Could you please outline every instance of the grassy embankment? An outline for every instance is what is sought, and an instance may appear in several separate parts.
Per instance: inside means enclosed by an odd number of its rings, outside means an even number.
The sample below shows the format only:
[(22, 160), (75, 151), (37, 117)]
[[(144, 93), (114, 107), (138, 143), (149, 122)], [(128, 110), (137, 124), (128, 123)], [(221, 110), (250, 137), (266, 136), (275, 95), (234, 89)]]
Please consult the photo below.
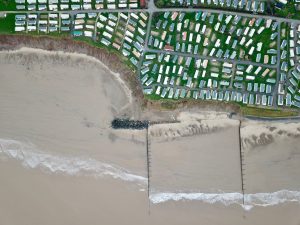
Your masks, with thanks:
[(136, 72), (136, 67), (132, 64), (131, 63), (128, 58), (124, 57), (121, 53), (112, 47), (108, 47), (104, 45), (99, 42), (96, 42), (92, 40), (93, 39), (86, 37), (82, 36), (80, 37), (74, 37), (73, 39), (76, 41), (80, 42), (84, 42), (94, 47), (107, 50), (110, 53), (116, 54), (122, 61), (122, 62), (126, 64), (126, 66), (130, 68), (133, 72)]
[(294, 110), (290, 109), (281, 109), (275, 110), (277, 109), (270, 109), (253, 107), (240, 104), (232, 102), (219, 102), (210, 100), (206, 100), (182, 99), (175, 100), (173, 99), (163, 99), (159, 96), (153, 94), (153, 95), (144, 96), (149, 100), (159, 102), (162, 109), (165, 110), (173, 110), (175, 109), (184, 102), (193, 102), (197, 107), (197, 105), (202, 106), (213, 106), (214, 108), (220, 105), (220, 107), (227, 106), (234, 108), (239, 108), (239, 113), (243, 116), (269, 117), (271, 118), (288, 117), (299, 116), (299, 110), (298, 112)]
[(299, 114), (299, 112), (290, 110), (284, 110), (266, 109), (262, 108), (248, 107), (244, 106), (240, 108), (241, 110), (241, 115), (245, 116), (249, 116), (266, 117), (287, 117), (298, 116)]

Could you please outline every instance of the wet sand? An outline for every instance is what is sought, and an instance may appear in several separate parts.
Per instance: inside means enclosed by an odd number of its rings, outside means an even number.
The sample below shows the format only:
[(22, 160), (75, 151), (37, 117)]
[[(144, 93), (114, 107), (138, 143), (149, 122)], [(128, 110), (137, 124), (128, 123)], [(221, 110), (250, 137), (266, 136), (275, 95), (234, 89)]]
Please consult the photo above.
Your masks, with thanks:
[(206, 193), (231, 192), (241, 192), (241, 186), (240, 162), (239, 149), (239, 142), (238, 135), (239, 121), (232, 120), (228, 119), (226, 115), (220, 115), (215, 118), (210, 117), (214, 114), (207, 113), (207, 116), (194, 114), (195, 118), (187, 114), (178, 119), (183, 121), (179, 124), (163, 124), (151, 126), (149, 130), (150, 134), (151, 176), (151, 187), (154, 192), (199, 192)]
[[(157, 204), (150, 203), (147, 194), (146, 143), (146, 131), (134, 131), (114, 130), (110, 129), (110, 121), (116, 116), (127, 116), (134, 119), (143, 118), (143, 113), (135, 104), (132, 96), (118, 75), (110, 72), (100, 63), (88, 57), (74, 54), (52, 53), (27, 49), (21, 51), (8, 53), (0, 53), (0, 178), (1, 182), (0, 195), (0, 224), (102, 224), (217, 224), (279, 224), (299, 225), (300, 219), (299, 213), (300, 207), (299, 202), (288, 202), (266, 207), (254, 207), (248, 212), (239, 205), (241, 198), (229, 204), (230, 199), (202, 196), (200, 201), (192, 201), (182, 198)], [(212, 193), (216, 191), (240, 194), (240, 176), (238, 152), (237, 121), (228, 119), (225, 113), (203, 112), (199, 115), (193, 113), (164, 113), (165, 117), (181, 120), (181, 124), (167, 125), (156, 125), (150, 128), (150, 143), (152, 158), (153, 187), (165, 192), (195, 192)], [(257, 145), (243, 143), (243, 147), (249, 180), (246, 184), (250, 193), (276, 191), (283, 189), (299, 190), (298, 167), (298, 138), (288, 139), (284, 137), (274, 144), (262, 142), (264, 146), (279, 151), (283, 149), (279, 143), (292, 143), (289, 156), (293, 156), (292, 164), (286, 162), (284, 153), (274, 154), (281, 162), (273, 165), (274, 171), (265, 162), (271, 153), (263, 147), (256, 154)], [(254, 135), (250, 132), (256, 132), (256, 124), (249, 122), (242, 129), (242, 136), (245, 140)], [(257, 174), (263, 170), (267, 171), (265, 177), (272, 172), (277, 175), (271, 188)], [(152, 118), (163, 117), (155, 111)], [(281, 178), (287, 175), (291, 177), (283, 182)], [(152, 112), (147, 111), (147, 117), (151, 117)], [(287, 127), (288, 132), (293, 132), (293, 128)]]
[(136, 188), (135, 184), (109, 178), (96, 179), (83, 176), (67, 176), (59, 174), (47, 173), (37, 169), (25, 169), (20, 163), (9, 160), (0, 163), (0, 174), (1, 184), (0, 195), (1, 199), (0, 206), (0, 224), (20, 225), (29, 224), (36, 225), (41, 224), (48, 225), (63, 225), (70, 224), (74, 225), (107, 223), (108, 224), (121, 224), (128, 225), (135, 224), (148, 225), (152, 224), (163, 225), (167, 224), (178, 225), (184, 224), (223, 225), (227, 224), (260, 225), (270, 224), (277, 225), (287, 224), (292, 225), (298, 225), (300, 220), (299, 212), (300, 208), (299, 203), (290, 203), (267, 207), (255, 207), (250, 211), (246, 211), (238, 205), (234, 205), (226, 206), (220, 203), (210, 204), (204, 203), (197, 201), (180, 201), (176, 202), (172, 201), (160, 204), (149, 204), (146, 193), (140, 191)]
[(244, 159), (245, 189), (247, 193), (273, 192), (286, 189), (296, 191), (300, 191), (300, 123), (264, 122), (258, 122), (248, 121), (243, 123), (241, 130), (242, 144), (242, 148)]

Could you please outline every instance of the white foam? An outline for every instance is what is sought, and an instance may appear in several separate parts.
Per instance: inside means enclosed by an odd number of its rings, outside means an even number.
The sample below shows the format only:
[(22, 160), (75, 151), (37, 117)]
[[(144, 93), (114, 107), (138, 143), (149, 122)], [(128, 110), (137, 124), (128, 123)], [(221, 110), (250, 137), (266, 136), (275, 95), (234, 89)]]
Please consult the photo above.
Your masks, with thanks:
[(281, 191), (278, 191), (270, 193), (264, 193), (246, 194), (245, 197), (245, 202), (249, 202), (257, 206), (269, 206), (276, 205), (281, 203), (290, 202), (296, 202), (300, 203), (300, 191), (283, 190), (279, 190)]
[[(84, 175), (100, 177), (101, 176), (110, 176), (114, 178), (137, 183), (144, 185), (147, 183), (147, 178), (133, 174), (129, 171), (123, 168), (113, 165), (101, 162), (91, 158), (73, 157), (60, 156), (38, 151), (35, 146), (29, 143), (24, 143), (14, 140), (0, 139), (0, 156), (3, 155), (22, 162), (22, 165), (28, 168), (40, 168), (53, 173), (61, 173), (69, 175)], [(241, 205), (245, 210), (249, 210), (256, 206), (263, 206), (263, 207), (275, 205), (287, 202), (296, 202), (300, 203), (300, 191), (280, 190), (280, 191), (269, 193), (263, 193), (245, 194), (244, 196), (240, 193), (236, 192), (228, 193), (224, 192), (216, 193), (188, 193), (180, 192), (176, 193), (172, 192), (152, 192), (149, 197), (152, 203), (157, 204), (169, 201), (199, 201), (210, 204), (219, 203), (226, 205), (226, 206), (234, 204)], [(145, 191), (144, 189), (140, 189), (140, 191)]]
[[(155, 204), (171, 201), (196, 200), (211, 204), (216, 203), (221, 203), (227, 206), (234, 204), (238, 204), (242, 206), (245, 210), (249, 210), (256, 206), (263, 206), (263, 207), (275, 205), (287, 202), (296, 202), (300, 203), (300, 191), (280, 190), (280, 191), (269, 193), (263, 193), (245, 194), (244, 196), (240, 193), (235, 192), (231, 193), (172, 193), (160, 192), (151, 194), (150, 197), (151, 202)], [(244, 199), (244, 204), (242, 203)]]
[(40, 168), (50, 172), (57, 173), (62, 173), (70, 175), (80, 175), (103, 176), (110, 176), (114, 178), (132, 182), (136, 182), (140, 184), (147, 184), (147, 178), (137, 175), (133, 174), (129, 171), (125, 169), (118, 166), (105, 163), (89, 158), (60, 156), (38, 151), (35, 146), (29, 143), (25, 143), (18, 141), (14, 140), (0, 139), (0, 153), (14, 159), (21, 161), (24, 166), (28, 168)]
[(198, 200), (207, 203), (212, 203), (210, 204), (217, 203), (221, 203), (225, 205), (228, 205), (241, 202), (243, 197), (241, 193), (172, 193), (168, 192), (170, 193), (155, 193), (150, 195), (150, 200), (155, 204), (164, 202), (172, 200), (174, 201), (187, 200)]

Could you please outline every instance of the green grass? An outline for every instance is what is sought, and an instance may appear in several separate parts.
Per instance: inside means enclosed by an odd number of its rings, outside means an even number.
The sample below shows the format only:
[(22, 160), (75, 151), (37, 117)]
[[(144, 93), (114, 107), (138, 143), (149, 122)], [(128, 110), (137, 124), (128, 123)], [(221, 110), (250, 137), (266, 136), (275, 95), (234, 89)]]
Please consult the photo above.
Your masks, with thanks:
[(0, 18), (0, 33), (14, 33), (15, 21), (15, 15), (13, 14), (7, 14), (6, 17), (2, 18)]
[(71, 36), (70, 32), (60, 32), (56, 31), (58, 32), (50, 32), (45, 36), (50, 35), (48, 36), (61, 37), (70, 37)]
[(275, 8), (275, 14), (278, 16), (287, 18), (300, 19), (300, 11), (297, 11), (295, 6), (293, 2), (288, 2), (287, 6), (286, 4), (282, 9), (279, 9)]
[(11, 11), (16, 9), (16, 5), (15, 0), (0, 0), (0, 11)]
[[(160, 108), (163, 110), (175, 110), (182, 101), (186, 101), (188, 99), (177, 99), (179, 100), (165, 98), (161, 98), (161, 97), (154, 94), (150, 94), (152, 95), (144, 95), (147, 100), (159, 102), (160, 104)], [(192, 101), (191, 99), (190, 101)]]
[[(233, 102), (229, 102), (229, 104), (232, 104), (240, 107), (240, 112), (242, 116), (246, 116), (267, 117), (271, 117), (275, 118), (286, 117), (299, 116), (299, 112), (291, 110), (279, 110), (263, 108), (252, 107), (250, 106), (246, 106), (241, 103)], [(155, 101), (159, 101), (162, 109), (173, 110), (177, 108), (178, 104), (184, 100), (188, 102), (190, 102), (197, 101), (210, 103), (213, 102), (217, 103), (217, 101), (207, 100), (202, 100), (186, 99), (188, 98), (175, 100), (173, 99), (164, 99), (154, 94), (150, 94), (152, 95), (145, 95), (146, 99)], [(222, 103), (226, 103), (228, 102), (224, 102)]]
[(157, 94), (153, 93), (149, 95), (144, 95), (146, 99), (153, 100), (161, 100), (164, 99), (159, 96), (161, 95), (155, 95)]
[(261, 108), (249, 107), (243, 106), (245, 107), (241, 107), (241, 114), (244, 116), (248, 116), (267, 117), (287, 117), (296, 116), (300, 114), (298, 112), (289, 110), (290, 111), (284, 110), (278, 110)]

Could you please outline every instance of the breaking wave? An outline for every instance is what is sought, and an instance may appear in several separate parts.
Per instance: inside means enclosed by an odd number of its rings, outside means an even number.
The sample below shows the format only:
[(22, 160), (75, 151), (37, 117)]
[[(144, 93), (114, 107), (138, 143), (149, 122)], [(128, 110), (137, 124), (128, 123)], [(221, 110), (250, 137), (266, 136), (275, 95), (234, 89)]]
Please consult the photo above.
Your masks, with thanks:
[(110, 176), (116, 179), (120, 179), (125, 181), (136, 182), (140, 184), (146, 184), (148, 180), (144, 177), (137, 175), (131, 173), (125, 169), (117, 166), (101, 162), (90, 158), (74, 157), (58, 156), (43, 152), (36, 150), (35, 146), (29, 143), (23, 143), (19, 141), (14, 140), (0, 139), (0, 154), (3, 154), (11, 158), (22, 162), (22, 165), (28, 168), (40, 168), (50, 172), (67, 174), (68, 175), (84, 175), (100, 177), (101, 176)]
[(238, 204), (242, 206), (245, 210), (249, 210), (255, 206), (270, 206), (279, 204), (287, 202), (296, 202), (300, 203), (300, 191), (280, 190), (280, 191), (269, 193), (263, 193), (245, 194), (244, 196), (240, 193), (169, 193), (154, 193), (150, 195), (150, 199), (152, 203), (156, 204), (165, 202), (170, 201), (195, 200), (201, 201), (207, 203), (213, 204), (214, 203), (221, 203), (227, 206), (233, 204)]
[[(147, 184), (147, 178), (133, 174), (129, 171), (123, 168), (113, 165), (101, 162), (91, 158), (75, 157), (58, 156), (43, 152), (38, 151), (33, 144), (28, 143), (24, 143), (14, 140), (0, 139), (0, 156), (2, 155), (20, 161), (24, 167), (31, 168), (40, 168), (46, 171), (71, 175), (83, 175), (99, 177), (108, 176), (125, 181), (134, 182), (140, 185), (144, 185)], [(255, 206), (270, 206), (288, 202), (296, 202), (300, 203), (300, 191), (280, 190), (280, 191), (269, 193), (263, 193), (245, 194), (244, 196), (240, 193), (236, 192), (230, 193), (186, 193), (180, 192), (176, 193), (172, 192), (152, 192), (149, 197), (151, 202), (155, 204), (163, 203), (169, 201), (199, 201), (211, 204), (220, 203), (226, 206), (234, 204), (241, 205), (245, 210), (249, 210)]]

